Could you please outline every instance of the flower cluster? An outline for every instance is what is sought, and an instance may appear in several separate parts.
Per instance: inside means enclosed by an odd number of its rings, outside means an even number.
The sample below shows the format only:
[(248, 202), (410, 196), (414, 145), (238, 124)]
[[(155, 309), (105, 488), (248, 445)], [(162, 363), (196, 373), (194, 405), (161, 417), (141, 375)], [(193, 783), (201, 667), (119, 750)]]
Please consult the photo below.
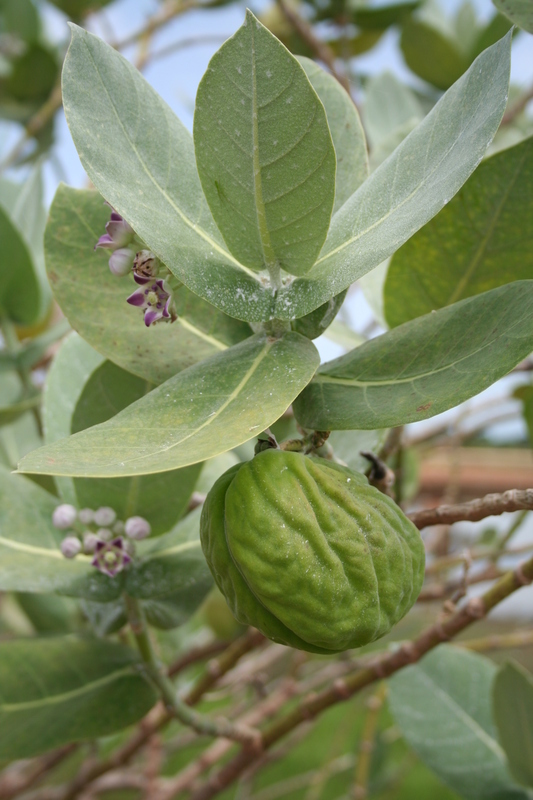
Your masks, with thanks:
[(55, 509), (52, 516), (53, 525), (58, 529), (67, 533), (60, 546), (62, 554), (67, 558), (74, 558), (80, 553), (94, 555), (91, 564), (101, 572), (112, 578), (123, 570), (131, 561), (134, 554), (134, 545), (132, 540), (141, 540), (149, 536), (151, 532), (150, 524), (143, 517), (134, 516), (122, 521), (117, 519), (116, 511), (109, 507), (101, 507), (96, 510), (85, 508), (78, 511), (75, 507), (69, 504), (62, 504)]
[[(153, 253), (145, 247), (144, 243), (137, 237), (133, 229), (116, 210), (111, 207), (111, 216), (106, 225), (106, 233), (101, 236), (96, 244), (94, 249), (101, 248), (111, 251), (109, 267), (114, 276), (123, 277), (132, 273), (136, 283), (141, 287), (126, 299), (129, 304), (140, 308), (144, 313), (144, 322), (147, 327), (161, 321), (174, 322), (177, 318), (170, 282), (172, 275)], [(165, 278), (157, 277), (164, 272)], [(143, 248), (136, 250), (139, 245)]]

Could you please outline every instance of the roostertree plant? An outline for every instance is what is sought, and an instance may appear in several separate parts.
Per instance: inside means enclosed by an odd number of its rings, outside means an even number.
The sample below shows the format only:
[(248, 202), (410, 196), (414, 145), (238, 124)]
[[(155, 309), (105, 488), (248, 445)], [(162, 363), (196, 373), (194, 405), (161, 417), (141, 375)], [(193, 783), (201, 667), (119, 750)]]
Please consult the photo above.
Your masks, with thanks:
[[(44, 446), (23, 457), (17, 474), (2, 477), (1, 590), (76, 597), (98, 638), (69, 636), (1, 644), (0, 759), (27, 758), (70, 743), (105, 736), (141, 719), (161, 697), (166, 707), (143, 730), (144, 741), (173, 716), (198, 732), (243, 742), (243, 752), (196, 796), (209, 798), (229, 784), (255, 756), (305, 719), (381, 677), (386, 677), (457, 633), (533, 576), (531, 561), (407, 647), (387, 654), (376, 669), (366, 668), (297, 707), (266, 731), (190, 709), (208, 685), (184, 699), (161, 664), (150, 629), (172, 629), (189, 620), (216, 580), (238, 621), (252, 626), (272, 640), (324, 655), (367, 644), (387, 633), (415, 603), (424, 578), (424, 549), (416, 527), (392, 500), (343, 463), (327, 440), (330, 431), (372, 431), (377, 444), (384, 429), (431, 417), (481, 392), (523, 360), (533, 348), (533, 279), (505, 283), (406, 322), (322, 366), (313, 340), (329, 327), (351, 284), (393, 254), (449, 202), (477, 167), (500, 124), (507, 102), (511, 33), (483, 52), (396, 150), (369, 176), (364, 133), (352, 100), (332, 77), (306, 58), (297, 59), (248, 11), (242, 27), (214, 55), (198, 89), (193, 138), (133, 67), (108, 45), (75, 25), (63, 72), (63, 100), (67, 120), (82, 162), (97, 192), (60, 186), (52, 205), (45, 235), (47, 271), (55, 297), (75, 331), (64, 342), (49, 373), (44, 398)], [(254, 456), (247, 462), (219, 459), (209, 474), (212, 488), (202, 509), (190, 510), (202, 463), (258, 438)], [(280, 442), (269, 428), (292, 406), (299, 429)], [(525, 797), (499, 761), (491, 780)], [(85, 784), (113, 767), (99, 764), (83, 773)], [(59, 498), (35, 484), (53, 475)], [(109, 639), (128, 624), (134, 641)], [(76, 797), (77, 783), (59, 797)]]

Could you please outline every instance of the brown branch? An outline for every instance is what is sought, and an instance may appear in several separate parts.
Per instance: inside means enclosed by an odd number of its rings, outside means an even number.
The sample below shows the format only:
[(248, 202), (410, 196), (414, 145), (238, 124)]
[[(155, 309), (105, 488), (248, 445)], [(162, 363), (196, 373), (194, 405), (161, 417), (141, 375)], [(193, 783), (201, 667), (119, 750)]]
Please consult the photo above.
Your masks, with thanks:
[(171, 664), (167, 671), (168, 677), (173, 677), (191, 665), (200, 661), (218, 654), (228, 649), (232, 644), (227, 641), (214, 641), (204, 645), (193, 648), (188, 652)]
[(0, 782), (0, 800), (10, 800), (19, 794), (26, 791), (67, 758), (72, 753), (77, 749), (77, 744), (71, 744), (54, 751), (33, 762), (27, 771), (12, 773), (8, 772), (4, 773)]
[(482, 498), (456, 505), (443, 505), (433, 509), (428, 509), (408, 514), (412, 522), (420, 529), (433, 525), (450, 524), (460, 521), (478, 521), (487, 517), (520, 510), (533, 510), (533, 488), (524, 490), (510, 490), (500, 494), (489, 494)]
[[(311, 694), (303, 700), (291, 711), (263, 731), (263, 747), (265, 751), (301, 723), (310, 719), (339, 702), (346, 700), (372, 683), (388, 677), (403, 668), (418, 661), (429, 651), (441, 643), (449, 641), (473, 623), (485, 617), (491, 609), (515, 591), (533, 581), (533, 558), (506, 574), (481, 596), (471, 599), (444, 621), (440, 621), (430, 626), (415, 640), (405, 643), (394, 652), (386, 652), (365, 667), (337, 681), (330, 687), (317, 694)], [(249, 751), (243, 750), (209, 779), (191, 796), (189, 800), (209, 800), (232, 784), (251, 764), (252, 757)]]
[(509, 124), (524, 110), (527, 105), (533, 98), (533, 84), (505, 113), (502, 119), (501, 125), (503, 126)]
[(335, 54), (328, 44), (317, 37), (313, 30), (312, 26), (291, 7), (286, 0), (277, 0), (278, 5), (283, 14), (294, 30), (306, 43), (310, 47), (316, 58), (323, 62), (329, 69), (331, 73), (343, 87), (351, 98), (350, 85), (348, 79), (343, 75), (338, 72), (335, 62), (336, 60)]
[[(124, 766), (149, 742), (151, 738), (168, 724), (173, 716), (159, 703), (140, 724), (131, 738), (105, 760), (86, 762), (71, 783), (57, 790), (57, 800), (76, 800), (81, 791), (102, 775)], [(207, 691), (247, 653), (264, 641), (264, 636), (254, 629), (251, 629), (230, 645), (227, 650), (209, 664), (204, 675), (200, 677), (184, 699), (189, 705), (195, 705)], [(34, 800), (45, 800), (39, 793)]]

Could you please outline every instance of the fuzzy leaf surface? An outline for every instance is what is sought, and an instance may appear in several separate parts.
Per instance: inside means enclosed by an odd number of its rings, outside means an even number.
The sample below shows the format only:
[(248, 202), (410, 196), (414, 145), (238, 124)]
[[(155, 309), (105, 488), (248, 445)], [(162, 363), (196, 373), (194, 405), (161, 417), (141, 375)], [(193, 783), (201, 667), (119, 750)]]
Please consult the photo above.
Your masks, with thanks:
[(230, 318), (182, 287), (176, 293), (176, 306), (179, 318), (175, 323), (145, 327), (141, 311), (126, 303), (127, 298), (138, 286), (128, 277), (120, 279), (111, 273), (108, 266), (109, 253), (94, 252), (94, 245), (104, 230), (110, 211), (99, 194), (93, 191), (77, 190), (62, 185), (58, 189), (51, 208), (45, 239), (45, 251), (48, 274), (56, 299), (72, 325), (92, 347), (121, 367), (154, 383), (160, 383), (181, 370), (251, 335), (251, 330), (246, 324)]
[(29, 758), (71, 742), (93, 739), (111, 734), (141, 719), (156, 702), (157, 693), (138, 671), (139, 659), (131, 649), (116, 643), (69, 636), (53, 638), (8, 641), (0, 643), (0, 759)]
[(248, 10), (244, 24), (213, 56), (198, 88), (194, 121), (194, 142), (199, 175), (207, 202), (230, 251), (245, 266), (258, 271), (278, 266), (292, 275), (304, 275), (315, 261), (327, 235), (335, 196), (335, 153), (324, 109), (298, 61)]
[(427, 418), (453, 407), (480, 392), (505, 375), (533, 350), (533, 281), (516, 281), (411, 321), (367, 342), (344, 356), (323, 365), (311, 383), (294, 402), (295, 415), (304, 427), (320, 430), (343, 429), (374, 429), (395, 426)]
[(515, 24), (529, 33), (533, 33), (533, 8), (530, 0), (493, 0), (495, 6)]
[(507, 756), (510, 770), (513, 776), (520, 784), (533, 788), (533, 675), (520, 665), (511, 662), (503, 665), (496, 675), (493, 690), (493, 709), (500, 742)]
[(390, 709), (403, 736), (421, 760), (465, 800), (484, 800), (489, 797), (498, 800), (526, 800), (527, 794), (513, 782), (507, 770), (505, 754), (500, 746), (491, 714), (491, 689), (497, 667), (488, 658), (444, 644), (428, 654), (418, 663), (398, 672), (388, 683)]
[(305, 57), (298, 57), (299, 61), (306, 73), (307, 77), (324, 106), (336, 155), (335, 201), (333, 210), (334, 214), (368, 177), (368, 158), (364, 131), (355, 105), (345, 90), (336, 79), (310, 59)]
[(500, 152), (482, 163), (451, 202), (432, 220), (395, 253), (389, 267), (384, 287), (385, 314), (388, 324), (392, 327), (442, 307), (513, 281), (530, 278), (533, 273), (533, 232), (529, 223), (533, 215), (533, 137), (513, 147)]
[(193, 464), (226, 451), (254, 437), (280, 417), (296, 396), (311, 379), (319, 363), (318, 353), (311, 341), (293, 331), (276, 340), (259, 333), (234, 347), (180, 373), (108, 421), (61, 441), (32, 452), (20, 464), (21, 471), (84, 477), (113, 477), (161, 472)]

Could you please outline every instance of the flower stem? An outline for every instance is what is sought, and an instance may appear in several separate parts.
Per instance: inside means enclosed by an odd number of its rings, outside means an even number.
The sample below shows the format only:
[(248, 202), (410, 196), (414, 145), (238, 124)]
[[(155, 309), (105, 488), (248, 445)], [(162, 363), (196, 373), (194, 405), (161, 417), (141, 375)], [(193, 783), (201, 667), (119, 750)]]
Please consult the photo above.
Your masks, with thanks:
[(201, 735), (227, 738), (255, 748), (261, 748), (261, 736), (259, 732), (247, 726), (234, 724), (223, 718), (214, 720), (197, 713), (185, 702), (178, 695), (172, 682), (166, 675), (155, 653), (145, 620), (143, 611), (137, 599), (124, 593), (124, 600), (129, 623), (142, 659), (147, 676), (159, 692), (168, 712), (177, 719)]

